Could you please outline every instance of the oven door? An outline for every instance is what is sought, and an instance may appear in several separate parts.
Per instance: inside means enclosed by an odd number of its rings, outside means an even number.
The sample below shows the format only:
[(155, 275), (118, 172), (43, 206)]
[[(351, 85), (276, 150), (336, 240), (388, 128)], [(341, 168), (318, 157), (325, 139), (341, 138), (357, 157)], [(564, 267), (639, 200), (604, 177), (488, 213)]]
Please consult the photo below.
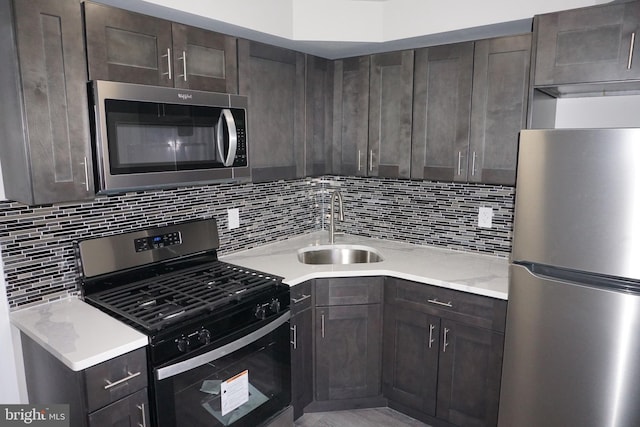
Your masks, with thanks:
[(235, 334), (227, 339), (203, 347), (192, 357), (153, 369), (154, 385), (155, 425), (162, 427), (174, 426), (179, 427), (217, 426), (252, 427), (257, 426), (289, 405), (291, 400), (290, 377), (289, 319), (291, 314), (287, 311), (266, 324), (262, 322), (256, 326)]

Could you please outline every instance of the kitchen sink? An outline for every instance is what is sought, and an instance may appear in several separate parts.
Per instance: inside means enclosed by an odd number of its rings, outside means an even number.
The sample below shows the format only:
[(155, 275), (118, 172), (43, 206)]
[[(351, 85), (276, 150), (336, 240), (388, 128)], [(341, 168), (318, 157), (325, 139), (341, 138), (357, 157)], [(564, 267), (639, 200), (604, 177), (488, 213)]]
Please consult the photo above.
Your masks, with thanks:
[(298, 251), (298, 260), (303, 263), (308, 264), (344, 264), (367, 263), (373, 263), (383, 261), (382, 257), (376, 249), (370, 247), (357, 245), (324, 245), (322, 246), (315, 246), (303, 248)]

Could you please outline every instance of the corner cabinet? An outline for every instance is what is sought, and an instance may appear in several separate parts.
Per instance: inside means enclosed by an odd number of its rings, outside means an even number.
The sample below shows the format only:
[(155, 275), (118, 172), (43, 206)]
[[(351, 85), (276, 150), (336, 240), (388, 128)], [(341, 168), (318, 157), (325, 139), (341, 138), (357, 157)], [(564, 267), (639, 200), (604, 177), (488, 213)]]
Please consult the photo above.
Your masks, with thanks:
[(0, 75), (0, 86), (7, 101), (0, 104), (0, 134), (3, 140), (1, 155), (5, 194), (8, 199), (32, 205), (89, 199), (94, 197), (92, 172), (86, 78), (86, 61), (84, 51), (81, 4), (79, 0), (49, 0), (15, 1), (1, 0), (0, 5), (1, 32), (0, 50), (3, 54), (2, 71)]
[(247, 40), (238, 40), (239, 80), (239, 94), (249, 96), (248, 129), (249, 153), (253, 182), (262, 182), (304, 177), (305, 151), (305, 59), (304, 54)]
[(109, 426), (138, 427), (151, 426), (148, 399), (146, 353), (145, 348), (138, 349), (78, 372), (71, 370), (41, 346), (24, 334), (21, 334), (26, 381), (29, 402), (36, 404), (69, 404), (71, 427), (105, 427)]
[(429, 423), (445, 422), (458, 426), (495, 426), (497, 422), (506, 311), (506, 301), (390, 278), (385, 279), (383, 371), (382, 385), (384, 396), (389, 399), (389, 406)]
[(380, 381), (381, 335), (383, 278), (377, 277), (317, 279), (315, 285), (315, 402), (325, 403), (325, 408), (351, 407), (348, 405), (366, 405), (366, 400), (380, 398), (381, 392)]
[(333, 112), (333, 62), (328, 60), (310, 55), (306, 55), (306, 71), (307, 69), (305, 96), (306, 100), (305, 147), (306, 155), (304, 176), (318, 176), (332, 173), (332, 162)]
[(535, 71), (534, 86), (552, 86), (564, 84), (609, 82), (640, 79), (640, 53), (638, 49), (640, 42), (640, 2), (614, 3), (570, 10), (536, 16), (534, 20), (534, 33), (536, 37)]
[(92, 2), (85, 2), (84, 7), (87, 50), (90, 80), (108, 80), (151, 85), (202, 90), (235, 94), (238, 90), (237, 77), (236, 38), (226, 35)]

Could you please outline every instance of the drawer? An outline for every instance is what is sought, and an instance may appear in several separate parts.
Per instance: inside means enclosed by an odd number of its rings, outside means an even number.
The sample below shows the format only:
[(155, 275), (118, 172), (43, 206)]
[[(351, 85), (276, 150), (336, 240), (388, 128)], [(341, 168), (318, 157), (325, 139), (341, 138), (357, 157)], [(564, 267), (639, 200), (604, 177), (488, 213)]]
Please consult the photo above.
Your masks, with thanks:
[(88, 415), (90, 427), (136, 426), (142, 426), (140, 427), (150, 426), (150, 418), (147, 389), (145, 388), (92, 413)]
[(316, 306), (349, 305), (370, 304), (382, 302), (382, 294), (384, 279), (381, 277), (355, 277), (353, 278), (340, 278), (316, 279), (315, 286)]
[(504, 332), (506, 317), (506, 301), (465, 292), (393, 278), (387, 278), (385, 286), (385, 302), (409, 309), (443, 317), (460, 322), (498, 331)]
[(89, 368), (85, 372), (86, 392), (87, 396), (88, 412), (92, 412), (137, 391), (147, 387), (146, 348), (141, 348)]
[(313, 281), (308, 281), (291, 287), (290, 292), (291, 303), (290, 306), (291, 314), (293, 315), (306, 309), (312, 307), (312, 289)]

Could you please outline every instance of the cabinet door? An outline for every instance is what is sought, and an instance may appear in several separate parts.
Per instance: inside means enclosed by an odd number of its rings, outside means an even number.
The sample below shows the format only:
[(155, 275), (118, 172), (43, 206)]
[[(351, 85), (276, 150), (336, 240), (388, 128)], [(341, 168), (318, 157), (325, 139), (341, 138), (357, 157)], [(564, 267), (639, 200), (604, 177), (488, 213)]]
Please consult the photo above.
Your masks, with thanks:
[(435, 416), (439, 350), (440, 344), (440, 318), (423, 313), (406, 310), (390, 304), (385, 304), (384, 308), (383, 357), (382, 372), (383, 390), (384, 397), (388, 399), (431, 416)]
[(441, 345), (439, 363), (437, 403), (436, 416), (458, 426), (495, 426), (497, 422), (503, 349), (504, 338), (503, 334), (442, 319), (441, 331)]
[(372, 397), (380, 395), (381, 308), (379, 304), (365, 305), (320, 307), (316, 309), (316, 329), (315, 333), (316, 353), (316, 400), (331, 400)]
[(534, 23), (537, 45), (534, 85), (538, 86), (570, 83), (597, 82), (640, 78), (640, 65), (637, 60), (640, 53), (637, 47), (639, 40), (635, 40), (640, 26), (640, 2), (635, 2), (623, 3), (583, 8), (537, 16)]
[(331, 173), (332, 163), (333, 109), (333, 62), (307, 54), (306, 59), (307, 76), (306, 81), (306, 145), (305, 176), (316, 176)]
[(176, 77), (173, 72), (171, 48), (171, 23), (161, 19), (95, 3), (84, 2), (86, 41), (90, 80), (108, 80), (162, 86), (173, 86), (173, 81)]
[(357, 57), (335, 61), (334, 74), (334, 100), (333, 115), (334, 119), (333, 140), (333, 172), (343, 175), (367, 176), (369, 155), (368, 151), (369, 85), (369, 57)]
[(419, 49), (415, 53), (415, 66), (413, 112), (412, 149), (411, 178), (418, 179), (453, 181), (466, 181), (467, 173), (469, 134), (473, 68), (473, 43), (463, 43)]
[(470, 162), (468, 176), (469, 182), (510, 185), (515, 185), (517, 153), (519, 131), (526, 127), (526, 121), (530, 60), (531, 37), (529, 33), (520, 36), (504, 37), (475, 42), (473, 90), (470, 139)]
[(304, 115), (305, 95), (304, 91), (305, 59), (303, 54), (288, 50), (245, 40), (238, 40), (239, 69), (239, 82), (240, 94), (249, 96), (248, 124), (248, 139), (250, 160), (253, 182), (262, 182), (303, 177), (304, 171)]
[(411, 162), (411, 136), (414, 51), (395, 52), (373, 55), (371, 61), (369, 100), (369, 131), (368, 146), (369, 152), (368, 175), (373, 176), (397, 178), (409, 178)]
[(237, 80), (237, 59), (236, 38), (198, 28), (172, 22), (173, 69), (174, 87), (235, 94), (238, 93)]
[(89, 414), (89, 427), (110, 427), (114, 426), (125, 427), (129, 427), (150, 426), (149, 407), (147, 393), (147, 389), (145, 388), (105, 407), (95, 412)]
[(292, 405), (294, 409), (294, 419), (299, 418), (303, 413), (304, 408), (313, 401), (313, 330), (312, 326), (313, 310), (309, 308), (291, 317), (291, 367), (292, 389)]
[[(31, 204), (40, 204), (93, 198), (93, 190), (90, 142), (86, 80), (86, 59), (84, 53), (81, 6), (77, 0), (52, 1), (44, 0), (14, 2), (16, 41), (20, 75), (10, 86), (5, 85), (9, 76), (17, 77), (15, 61), (5, 65), (10, 71), (3, 69), (3, 87), (5, 96), (12, 97), (21, 84), (24, 117), (19, 117), (20, 107), (8, 101), (0, 110), (3, 115), (2, 128), (13, 140), (3, 142), (3, 156), (12, 160), (2, 164), (6, 194), (8, 198)], [(6, 22), (7, 28), (11, 28), (11, 22)]]

